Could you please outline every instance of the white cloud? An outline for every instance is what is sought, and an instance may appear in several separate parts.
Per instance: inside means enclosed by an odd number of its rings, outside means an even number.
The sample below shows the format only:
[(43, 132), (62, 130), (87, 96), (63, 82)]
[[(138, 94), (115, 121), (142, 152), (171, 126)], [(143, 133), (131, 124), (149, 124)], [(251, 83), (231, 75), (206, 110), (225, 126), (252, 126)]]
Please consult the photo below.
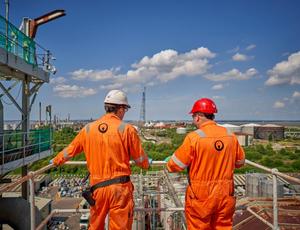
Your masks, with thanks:
[(272, 69), (268, 71), (269, 79), (264, 83), (269, 86), (285, 84), (300, 84), (300, 50), (296, 53), (292, 54), (289, 56), (287, 61), (283, 61), (276, 64)]
[(253, 49), (257, 47), (256, 46), (255, 44), (251, 44), (245, 48), (247, 49), (245, 50), (249, 50), (248, 51)]
[(232, 60), (237, 61), (246, 61), (250, 59), (251, 58), (246, 55), (238, 53), (236, 53), (236, 54), (232, 56)]
[(220, 90), (224, 88), (223, 84), (217, 84), (213, 86), (212, 89), (215, 90)]
[(50, 84), (62, 84), (66, 82), (67, 80), (63, 77), (58, 77), (56, 78), (50, 78)]
[(72, 78), (75, 80), (85, 80), (96, 81), (100, 81), (113, 78), (115, 77), (120, 68), (113, 68), (109, 70), (89, 70), (81, 69), (71, 72)]
[(161, 82), (167, 82), (171, 80), (175, 79), (180, 76), (193, 76), (202, 74), (206, 72), (210, 67), (207, 59), (215, 57), (215, 54), (210, 51), (207, 48), (202, 47), (192, 50), (189, 52), (181, 54), (174, 50), (165, 50), (150, 57), (146, 56), (139, 61), (139, 62), (132, 65), (134, 69), (127, 72), (127, 80), (132, 81), (142, 81), (143, 77), (146, 81), (153, 78)]
[(61, 84), (60, 85), (56, 85), (53, 89), (54, 92), (60, 97), (67, 98), (71, 98), (84, 97), (93, 95), (97, 93), (96, 90), (95, 90), (91, 88), (87, 88), (75, 85), (71, 85)]
[(254, 68), (250, 68), (244, 73), (240, 72), (239, 70), (235, 69), (230, 70), (230, 71), (219, 74), (208, 74), (204, 75), (204, 77), (212, 81), (219, 81), (238, 80), (247, 80), (253, 77), (258, 74), (258, 71)]
[(273, 108), (277, 109), (284, 108), (285, 107), (285, 103), (280, 101), (276, 101), (273, 106)]
[(131, 90), (131, 89), (136, 90), (136, 88), (143, 86), (151, 86), (170, 81), (182, 76), (197, 76), (206, 73), (211, 66), (209, 63), (209, 59), (213, 58), (217, 55), (205, 47), (201, 47), (184, 53), (179, 53), (175, 50), (170, 49), (162, 51), (153, 55), (152, 57), (146, 56), (137, 62), (131, 65), (131, 68), (125, 73), (120, 73), (120, 68), (115, 68), (103, 70), (90, 70), (80, 69), (71, 73), (73, 79), (78, 80), (101, 81), (105, 82), (99, 87), (102, 89), (108, 89), (119, 88)]
[(112, 77), (112, 81), (101, 87), (109, 88), (116, 84), (121, 85), (125, 88), (136, 88), (137, 85), (144, 85), (151, 86), (170, 81), (182, 76), (195, 76), (200, 75), (206, 73), (211, 66), (209, 64), (209, 59), (214, 58), (216, 54), (213, 53), (208, 49), (204, 47), (196, 48), (185, 53), (179, 53), (175, 50), (170, 49), (161, 51), (161, 52), (155, 54), (151, 57), (145, 56), (139, 61), (131, 65), (132, 69), (128, 70), (125, 74), (119, 74)]
[(296, 91), (295, 91), (292, 96), (292, 98), (296, 99), (300, 99), (300, 92)]

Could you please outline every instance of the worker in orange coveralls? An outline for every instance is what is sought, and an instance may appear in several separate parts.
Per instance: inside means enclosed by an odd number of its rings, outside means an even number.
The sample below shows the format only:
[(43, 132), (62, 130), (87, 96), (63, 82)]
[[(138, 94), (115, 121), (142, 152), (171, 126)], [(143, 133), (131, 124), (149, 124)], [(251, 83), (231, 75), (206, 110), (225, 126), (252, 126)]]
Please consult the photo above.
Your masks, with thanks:
[(182, 144), (170, 158), (167, 164), (167, 168), (169, 172), (176, 172), (188, 169), (189, 186), (187, 188), (185, 200), (185, 212), (188, 229), (232, 229), (233, 216), (235, 209), (234, 184), (233, 179), (234, 169), (243, 166), (245, 161), (245, 155), (234, 134), (230, 133), (226, 128), (217, 125), (214, 119), (214, 114), (217, 113), (217, 108), (214, 102), (207, 98), (203, 98), (195, 102), (191, 111), (194, 123), (198, 129), (188, 134)]
[(57, 166), (62, 164), (79, 153), (84, 152), (86, 158), (88, 170), (90, 174), (90, 183), (91, 187), (90, 191), (95, 204), (91, 206), (90, 212), (91, 216), (89, 230), (95, 230), (104, 229), (105, 219), (109, 212), (109, 229), (113, 230), (116, 229), (128, 230), (132, 228), (133, 216), (133, 185), (130, 180), (131, 169), (130, 168), (130, 157), (134, 160), (136, 164), (142, 168), (148, 169), (150, 161), (142, 148), (141, 143), (136, 130), (132, 125), (124, 123), (122, 120), (126, 112), (130, 107), (125, 93), (119, 90), (111, 90), (105, 98), (104, 103), (106, 114), (97, 120), (86, 125), (78, 134), (68, 147), (62, 150), (53, 160), (53, 164)]

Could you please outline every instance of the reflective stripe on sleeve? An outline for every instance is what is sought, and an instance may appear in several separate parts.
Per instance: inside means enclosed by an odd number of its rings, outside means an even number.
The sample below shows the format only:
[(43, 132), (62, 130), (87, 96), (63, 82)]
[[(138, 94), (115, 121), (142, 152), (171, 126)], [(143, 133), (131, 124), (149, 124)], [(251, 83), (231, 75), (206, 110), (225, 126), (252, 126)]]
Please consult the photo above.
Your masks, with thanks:
[(174, 153), (171, 158), (174, 162), (174, 163), (178, 165), (179, 167), (184, 169), (188, 167), (189, 166), (185, 164), (176, 157)]
[(67, 151), (67, 149), (66, 147), (63, 151), (64, 156), (63, 156), (65, 160), (69, 160), (70, 158)]
[(135, 163), (141, 163), (148, 157), (145, 155), (141, 156), (139, 158), (135, 159), (134, 158)]
[(233, 134), (230, 130), (226, 128), (227, 134), (230, 136), (234, 135)]
[(201, 130), (199, 129), (198, 128), (195, 132), (201, 137), (206, 137), (205, 133)]
[(121, 123), (118, 128), (119, 132), (124, 132), (124, 131), (126, 124), (125, 122), (121, 122)]

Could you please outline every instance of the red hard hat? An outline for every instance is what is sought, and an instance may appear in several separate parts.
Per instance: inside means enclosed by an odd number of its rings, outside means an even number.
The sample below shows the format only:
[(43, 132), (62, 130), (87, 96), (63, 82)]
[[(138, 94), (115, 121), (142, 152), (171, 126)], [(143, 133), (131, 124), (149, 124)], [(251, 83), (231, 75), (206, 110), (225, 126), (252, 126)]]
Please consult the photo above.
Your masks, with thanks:
[(190, 114), (192, 114), (198, 112), (204, 113), (211, 114), (217, 113), (217, 108), (215, 104), (211, 99), (207, 98), (202, 98), (198, 100), (194, 103), (192, 110), (191, 109)]

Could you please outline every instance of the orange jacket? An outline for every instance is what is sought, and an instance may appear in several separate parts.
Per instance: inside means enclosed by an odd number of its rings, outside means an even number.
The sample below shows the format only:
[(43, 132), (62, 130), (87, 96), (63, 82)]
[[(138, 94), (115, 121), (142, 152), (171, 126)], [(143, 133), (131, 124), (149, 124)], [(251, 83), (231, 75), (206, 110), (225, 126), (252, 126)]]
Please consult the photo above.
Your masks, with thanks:
[(234, 134), (231, 134), (227, 132), (226, 128), (219, 126), (213, 121), (207, 121), (197, 130), (188, 134), (185, 139), (182, 145), (177, 149), (168, 162), (167, 167), (170, 172), (181, 171), (190, 166), (189, 174), (190, 180), (196, 182), (218, 181), (223, 180), (233, 180), (233, 176), (234, 168), (243, 166), (245, 159), (245, 155), (243, 150), (239, 144), (237, 139)]
[(141, 142), (135, 129), (132, 125), (122, 122), (117, 116), (112, 113), (107, 113), (98, 120), (88, 124), (82, 129), (68, 147), (63, 150), (52, 160), (55, 165), (60, 165), (83, 151), (87, 161), (87, 166), (90, 173), (90, 185), (120, 176), (131, 174), (130, 165), (130, 157), (134, 160), (137, 165), (143, 168), (149, 168), (148, 158), (141, 146)]

